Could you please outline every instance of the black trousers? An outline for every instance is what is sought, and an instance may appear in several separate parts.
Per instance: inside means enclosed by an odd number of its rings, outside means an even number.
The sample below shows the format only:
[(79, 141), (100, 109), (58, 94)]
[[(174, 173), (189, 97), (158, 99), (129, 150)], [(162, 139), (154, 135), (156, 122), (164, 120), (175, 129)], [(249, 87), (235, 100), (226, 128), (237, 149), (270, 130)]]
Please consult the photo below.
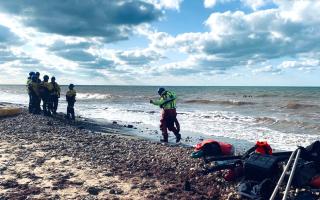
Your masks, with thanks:
[(67, 118), (74, 120), (75, 120), (75, 116), (74, 107), (75, 102), (73, 101), (68, 101), (67, 112)]
[(33, 111), (33, 103), (32, 105), (33, 101), (32, 103), (32, 96), (34, 96), (30, 93), (28, 93), (29, 97), (29, 104), (28, 109), (29, 113), (32, 113)]
[(43, 98), (42, 96), (43, 106), (43, 111), (44, 115), (51, 115), (51, 105), (50, 96), (44, 96)]
[(51, 96), (52, 106), (52, 111), (55, 115), (57, 110), (58, 106), (58, 102), (59, 100), (58, 96), (54, 95)]
[(41, 100), (39, 96), (34, 93), (29, 94), (31, 95), (31, 112), (35, 114), (40, 114), (41, 110), (40, 105)]

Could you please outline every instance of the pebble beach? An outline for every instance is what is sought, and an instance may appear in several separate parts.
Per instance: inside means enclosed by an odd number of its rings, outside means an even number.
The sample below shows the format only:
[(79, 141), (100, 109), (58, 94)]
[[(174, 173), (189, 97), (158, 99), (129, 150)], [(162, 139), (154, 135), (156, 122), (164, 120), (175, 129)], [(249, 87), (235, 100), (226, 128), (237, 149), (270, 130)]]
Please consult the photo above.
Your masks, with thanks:
[(62, 116), (54, 117), (46, 117), (39, 115), (31, 115), (25, 109), (20, 115), (0, 119), (0, 199), (7, 199), (239, 199), (235, 192), (235, 183), (225, 183), (220, 172), (203, 176), (201, 172), (203, 161), (190, 158), (193, 148), (180, 145), (165, 144), (127, 135), (125, 129), (116, 123), (100, 125), (86, 119), (78, 119), (74, 122), (66, 122)]

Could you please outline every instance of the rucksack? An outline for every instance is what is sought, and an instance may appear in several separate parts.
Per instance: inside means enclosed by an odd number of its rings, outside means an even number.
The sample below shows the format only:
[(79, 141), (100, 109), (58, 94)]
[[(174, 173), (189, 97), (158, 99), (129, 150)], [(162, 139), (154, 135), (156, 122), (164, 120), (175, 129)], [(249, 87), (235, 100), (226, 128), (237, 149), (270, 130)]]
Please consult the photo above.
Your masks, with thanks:
[(318, 174), (320, 166), (314, 162), (306, 162), (302, 160), (298, 164), (296, 168), (292, 183), (292, 185), (296, 187), (300, 187), (304, 186), (309, 185), (313, 177), (314, 177)]
[(301, 147), (300, 146), (301, 152), (301, 158), (308, 161), (313, 161), (320, 162), (320, 141), (315, 141), (310, 145), (305, 148)]

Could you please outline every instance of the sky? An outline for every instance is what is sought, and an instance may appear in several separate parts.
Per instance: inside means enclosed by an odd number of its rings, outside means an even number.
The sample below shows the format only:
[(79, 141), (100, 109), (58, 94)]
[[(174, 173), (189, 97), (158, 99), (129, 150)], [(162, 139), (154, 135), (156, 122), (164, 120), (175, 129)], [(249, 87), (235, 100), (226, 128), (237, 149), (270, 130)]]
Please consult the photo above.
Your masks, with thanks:
[(320, 1), (296, 0), (156, 0), (50, 0), (0, 0), (0, 84), (25, 84), (29, 71), (39, 71), (43, 75), (55, 76), (58, 83), (62, 84), (103, 85), (164, 85), (245, 86), (320, 86)]

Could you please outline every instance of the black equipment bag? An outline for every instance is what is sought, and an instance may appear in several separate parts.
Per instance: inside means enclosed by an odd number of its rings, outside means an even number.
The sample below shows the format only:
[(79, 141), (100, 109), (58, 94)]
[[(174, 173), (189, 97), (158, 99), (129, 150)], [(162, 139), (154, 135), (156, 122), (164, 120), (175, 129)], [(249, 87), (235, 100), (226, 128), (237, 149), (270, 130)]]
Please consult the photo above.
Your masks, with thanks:
[(204, 145), (203, 144), (202, 151), (204, 152), (204, 156), (206, 157), (215, 156), (222, 156), (222, 152), (220, 146), (217, 142), (212, 142), (214, 143), (208, 143)]
[(296, 187), (300, 187), (307, 186), (310, 182), (314, 176), (315, 176), (319, 173), (320, 169), (320, 165), (318, 163), (314, 162), (307, 162), (303, 160), (299, 160), (298, 164), (296, 168), (292, 183), (292, 185)]
[(275, 176), (279, 172), (278, 163), (278, 158), (274, 156), (270, 155), (263, 155), (259, 153), (254, 153), (250, 155), (250, 156), (244, 163), (244, 174), (246, 178), (247, 179), (260, 181), (266, 178), (270, 178)]
[(308, 161), (313, 161), (320, 162), (320, 141), (315, 141), (310, 145), (305, 148), (301, 147), (300, 146), (301, 152), (301, 158)]

